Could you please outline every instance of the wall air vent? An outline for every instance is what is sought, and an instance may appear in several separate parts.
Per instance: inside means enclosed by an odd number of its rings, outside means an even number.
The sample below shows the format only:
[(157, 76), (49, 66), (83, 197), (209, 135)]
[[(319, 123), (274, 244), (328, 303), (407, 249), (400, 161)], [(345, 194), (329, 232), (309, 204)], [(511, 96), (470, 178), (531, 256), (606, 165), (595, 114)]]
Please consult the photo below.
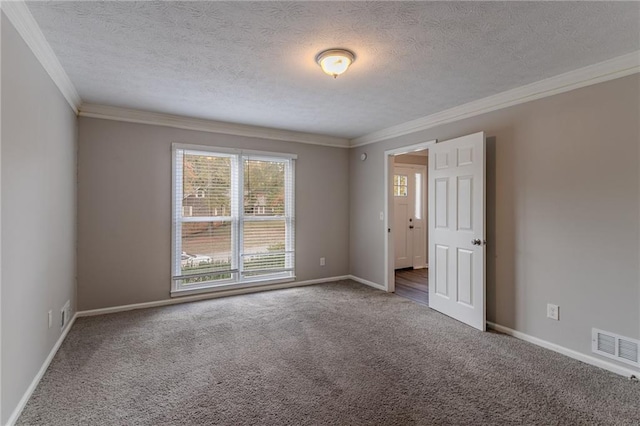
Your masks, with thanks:
[(639, 360), (638, 355), (638, 344), (624, 339), (618, 339), (618, 357), (622, 358), (632, 362), (638, 364)]
[(606, 354), (615, 356), (616, 342), (615, 337), (605, 334), (598, 332), (597, 335), (597, 351), (606, 353)]
[(597, 329), (592, 328), (592, 352), (622, 362), (636, 366), (640, 366), (640, 341)]

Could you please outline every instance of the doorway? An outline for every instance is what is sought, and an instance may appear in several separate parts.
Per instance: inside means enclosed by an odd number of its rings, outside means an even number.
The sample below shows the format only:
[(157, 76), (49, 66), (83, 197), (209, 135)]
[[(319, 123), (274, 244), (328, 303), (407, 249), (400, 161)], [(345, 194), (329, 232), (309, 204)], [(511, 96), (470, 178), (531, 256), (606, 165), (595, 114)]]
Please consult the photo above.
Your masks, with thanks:
[[(433, 140), (409, 146), (385, 151), (384, 159), (385, 185), (384, 211), (385, 225), (385, 289), (389, 292), (396, 292), (396, 269), (398, 269), (398, 280), (402, 287), (412, 288), (407, 282), (415, 281), (423, 284), (422, 290), (428, 286), (428, 279), (418, 276), (422, 274), (427, 275), (428, 257), (428, 216), (427, 193), (428, 148), (437, 142)], [(416, 198), (418, 202), (419, 211), (416, 216)], [(400, 263), (396, 267), (396, 260), (403, 258)], [(420, 192), (416, 195), (416, 189), (419, 185)], [(411, 274), (411, 271), (421, 271), (417, 274)], [(396, 204), (399, 211), (396, 216)], [(396, 257), (396, 245), (399, 249)], [(396, 239), (396, 232), (401, 235)], [(410, 196), (414, 197), (413, 204)], [(396, 174), (396, 165), (398, 169)]]
[(428, 305), (428, 251), (427, 190), (427, 180), (428, 150), (424, 149), (394, 156), (393, 190), (394, 258), (395, 293), (400, 296), (408, 298), (422, 304)]
[[(408, 188), (410, 178), (398, 178), (396, 174), (396, 157), (414, 152), (428, 150), (428, 229), (426, 238), (428, 255), (428, 307), (480, 330), (486, 330), (486, 291), (485, 268), (486, 249), (485, 230), (485, 153), (486, 137), (483, 131), (437, 143), (433, 141), (385, 151), (384, 160), (384, 203), (385, 235), (385, 291), (396, 292), (396, 260), (404, 255), (395, 253), (397, 244), (401, 245), (404, 240), (401, 236), (397, 243), (395, 234), (404, 232), (402, 211), (396, 225), (395, 194), (402, 192), (405, 182)], [(410, 270), (416, 271), (411, 263)]]

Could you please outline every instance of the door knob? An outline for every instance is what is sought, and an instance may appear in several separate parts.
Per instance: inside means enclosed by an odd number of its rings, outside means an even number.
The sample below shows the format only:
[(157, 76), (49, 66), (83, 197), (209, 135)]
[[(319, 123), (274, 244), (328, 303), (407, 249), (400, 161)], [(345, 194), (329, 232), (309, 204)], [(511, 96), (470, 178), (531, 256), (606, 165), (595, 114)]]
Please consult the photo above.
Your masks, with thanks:
[(474, 245), (478, 246), (482, 245), (482, 241), (479, 239), (474, 239), (471, 241), (472, 245)]
[(414, 229), (414, 227), (415, 226), (411, 225), (410, 224), (409, 229)]

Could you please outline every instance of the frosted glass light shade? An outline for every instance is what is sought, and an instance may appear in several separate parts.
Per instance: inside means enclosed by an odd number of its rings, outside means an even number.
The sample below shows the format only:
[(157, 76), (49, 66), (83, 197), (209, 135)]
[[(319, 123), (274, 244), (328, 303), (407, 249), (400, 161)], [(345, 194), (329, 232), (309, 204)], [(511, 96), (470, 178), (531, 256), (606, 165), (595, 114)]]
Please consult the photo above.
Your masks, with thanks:
[(340, 49), (330, 49), (317, 54), (316, 61), (325, 73), (335, 78), (339, 75), (343, 74), (355, 60), (355, 56), (351, 51)]

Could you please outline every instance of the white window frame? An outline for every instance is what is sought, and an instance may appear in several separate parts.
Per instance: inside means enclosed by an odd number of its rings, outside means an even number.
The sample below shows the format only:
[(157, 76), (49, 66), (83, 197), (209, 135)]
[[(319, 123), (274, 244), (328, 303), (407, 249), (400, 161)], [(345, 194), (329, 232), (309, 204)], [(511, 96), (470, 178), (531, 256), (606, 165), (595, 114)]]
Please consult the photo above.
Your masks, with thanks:
[[(171, 297), (179, 296), (295, 281), (295, 161), (298, 155), (292, 154), (196, 145), (172, 143), (172, 178), (171, 275)], [(178, 156), (180, 151), (198, 154), (228, 156), (232, 158), (231, 201), (231, 209), (230, 216), (203, 217), (183, 216), (182, 203), (177, 201), (183, 199), (182, 188), (182, 181), (178, 182)], [(231, 272), (231, 278), (227, 280), (218, 280), (186, 285), (181, 284), (182, 227), (182, 222), (211, 222), (213, 221), (231, 221), (232, 225), (231, 247), (232, 253), (231, 271), (222, 271), (222, 273)], [(285, 162), (285, 216), (253, 216), (244, 214), (243, 179), (245, 159)], [(245, 222), (269, 221), (270, 220), (285, 220), (285, 269), (266, 276), (244, 277), (242, 271), (242, 254), (243, 228)]]

